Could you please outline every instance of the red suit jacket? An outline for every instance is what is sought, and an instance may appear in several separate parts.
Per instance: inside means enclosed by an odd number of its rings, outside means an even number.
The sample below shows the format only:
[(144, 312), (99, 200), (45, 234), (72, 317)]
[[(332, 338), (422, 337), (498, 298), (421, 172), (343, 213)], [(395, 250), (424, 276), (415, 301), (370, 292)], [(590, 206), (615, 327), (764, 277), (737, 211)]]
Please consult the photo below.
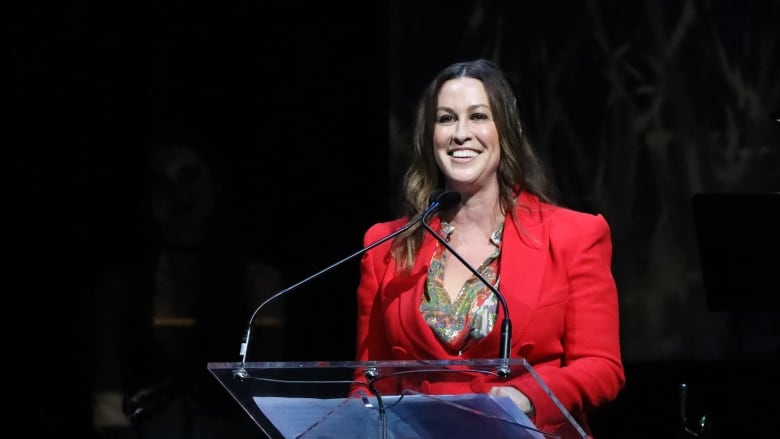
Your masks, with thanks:
[[(500, 260), (500, 290), (506, 299), (512, 324), (511, 357), (524, 357), (558, 399), (589, 433), (585, 411), (615, 399), (625, 383), (619, 340), (619, 312), (617, 289), (611, 270), (612, 243), (609, 226), (602, 216), (579, 212), (540, 202), (537, 197), (523, 193), (519, 196), (516, 209), (517, 221), (506, 216)], [(361, 260), (361, 275), (358, 290), (357, 360), (432, 360), (498, 358), (500, 323), (504, 316), (500, 306), (496, 325), (490, 334), (460, 356), (449, 354), (423, 319), (419, 310), (428, 268), (436, 243), (432, 236), (426, 234), (410, 275), (398, 274), (390, 254), (390, 240), (365, 253)], [(511, 385), (526, 394), (535, 405), (535, 424), (544, 431), (565, 421), (529, 373), (509, 380), (479, 374), (468, 381), (420, 382), (418, 391), (431, 394), (485, 393), (496, 385)], [(407, 219), (374, 224), (364, 235), (364, 245), (369, 245), (402, 227)], [(429, 223), (437, 230), (439, 219), (435, 218)]]

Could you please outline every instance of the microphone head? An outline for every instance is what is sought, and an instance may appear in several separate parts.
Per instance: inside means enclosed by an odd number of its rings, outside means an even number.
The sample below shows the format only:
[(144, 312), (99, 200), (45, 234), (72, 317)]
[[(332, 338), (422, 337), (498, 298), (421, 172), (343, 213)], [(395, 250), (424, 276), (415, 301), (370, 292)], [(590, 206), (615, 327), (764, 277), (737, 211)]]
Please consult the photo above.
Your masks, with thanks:
[(435, 189), (429, 196), (428, 203), (429, 205), (436, 202), (439, 202), (439, 198), (445, 193), (445, 191), (441, 189)]
[(439, 210), (447, 210), (453, 207), (461, 201), (461, 195), (457, 192), (450, 191), (446, 192), (441, 192), (436, 196), (436, 200), (439, 204)]

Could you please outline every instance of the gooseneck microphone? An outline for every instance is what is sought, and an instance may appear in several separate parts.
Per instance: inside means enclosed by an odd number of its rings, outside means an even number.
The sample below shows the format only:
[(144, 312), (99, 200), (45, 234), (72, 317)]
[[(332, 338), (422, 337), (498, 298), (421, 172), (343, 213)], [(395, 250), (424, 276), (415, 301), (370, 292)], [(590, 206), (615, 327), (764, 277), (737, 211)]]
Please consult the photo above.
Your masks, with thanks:
[[(476, 269), (471, 265), (458, 253), (428, 224), (428, 217), (434, 211), (430, 210), (423, 213), (422, 218), (422, 224), (431, 234), (437, 240), (469, 270), (495, 294), (499, 301), (502, 307), (504, 316), (501, 326), (499, 352), (499, 358), (501, 362), (497, 369), (497, 374), (502, 377), (508, 377), (510, 374), (508, 363), (510, 356), (511, 328), (511, 321), (509, 317), (508, 305), (502, 293), (493, 285)], [(456, 204), (460, 201), (461, 197), (459, 193), (455, 192), (445, 192), (438, 197), (440, 200), (446, 198), (449, 206)], [(440, 209), (445, 210), (443, 200)]]
[(249, 348), (249, 344), (252, 335), (253, 323), (257, 315), (267, 304), (280, 297), (318, 277), (328, 272), (338, 266), (397, 236), (422, 221), (430, 214), (440, 209), (448, 209), (460, 200), (460, 195), (453, 192), (437, 192), (431, 197), (431, 201), (426, 209), (418, 216), (396, 231), (380, 239), (350, 255), (311, 275), (294, 284), (275, 293), (260, 304), (255, 310), (249, 320), (245, 334), (242, 340), (240, 352), (242, 367), (238, 370), (234, 372), (234, 377), (242, 379), (249, 377), (244, 366), (245, 366)]

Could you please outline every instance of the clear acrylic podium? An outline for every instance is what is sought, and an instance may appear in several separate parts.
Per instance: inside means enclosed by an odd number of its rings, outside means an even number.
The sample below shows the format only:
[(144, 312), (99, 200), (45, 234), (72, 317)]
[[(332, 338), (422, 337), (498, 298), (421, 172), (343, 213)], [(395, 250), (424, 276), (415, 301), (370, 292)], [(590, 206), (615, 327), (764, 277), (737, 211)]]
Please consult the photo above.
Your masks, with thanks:
[[(302, 438), (429, 439), (461, 437), (508, 438), (518, 439), (527, 438), (588, 438), (586, 434), (524, 359), (482, 360), (381, 361), (357, 362), (264, 362), (208, 363), (207, 368), (269, 438)], [(500, 367), (512, 378), (529, 373), (551, 401), (559, 411), (563, 422), (552, 431), (537, 429), (533, 422), (506, 397), (492, 397), (483, 393), (448, 395), (423, 393), (420, 389), (430, 389), (420, 384), (454, 380), (466, 382), (480, 375), (496, 375)]]

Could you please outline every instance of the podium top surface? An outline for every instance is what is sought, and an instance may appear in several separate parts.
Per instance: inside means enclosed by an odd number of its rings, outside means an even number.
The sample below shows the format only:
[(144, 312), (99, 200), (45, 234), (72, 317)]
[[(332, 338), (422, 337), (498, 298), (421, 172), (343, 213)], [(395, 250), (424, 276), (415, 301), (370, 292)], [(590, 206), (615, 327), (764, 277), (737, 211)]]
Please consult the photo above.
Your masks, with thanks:
[[(394, 437), (436, 439), (459, 425), (477, 432), (486, 432), (488, 437), (583, 439), (586, 434), (524, 358), (506, 359), (432, 360), (374, 361), (212, 362), (207, 365), (209, 370), (269, 438), (358, 437), (385, 439)], [(530, 382), (547, 401), (538, 401), (557, 421), (550, 432), (547, 426), (538, 427), (506, 397), (494, 397), (472, 388), (472, 383), (490, 379), (494, 383), (514, 379)], [(449, 392), (451, 383), (458, 385), (463, 392)]]

